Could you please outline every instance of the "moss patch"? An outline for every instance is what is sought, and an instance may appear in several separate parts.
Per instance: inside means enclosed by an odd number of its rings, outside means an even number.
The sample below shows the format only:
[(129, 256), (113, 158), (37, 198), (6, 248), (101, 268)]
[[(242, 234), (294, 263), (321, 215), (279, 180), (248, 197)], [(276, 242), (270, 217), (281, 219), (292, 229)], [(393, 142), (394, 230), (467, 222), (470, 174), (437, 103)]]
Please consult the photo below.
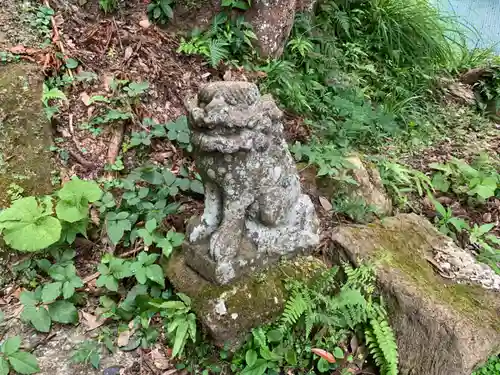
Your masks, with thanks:
[(343, 248), (353, 252), (355, 257), (378, 264), (378, 269), (386, 272), (387, 278), (391, 278), (391, 272), (396, 280), (403, 279), (425, 299), (432, 300), (435, 304), (445, 305), (452, 310), (482, 326), (489, 325), (495, 332), (500, 332), (500, 302), (499, 293), (487, 290), (479, 286), (462, 284), (441, 277), (427, 259), (432, 259), (432, 248), (443, 246), (449, 239), (441, 234), (424, 218), (411, 214), (384, 219), (379, 223), (373, 223), (366, 226), (353, 226), (340, 229)]
[[(186, 265), (182, 254), (176, 254), (165, 265), (166, 274), (177, 290), (186, 294), (192, 298), (194, 310), (203, 324), (208, 330), (217, 345), (228, 344), (234, 348), (241, 344), (246, 334), (254, 327), (271, 322), (282, 312), (287, 296), (285, 288), (285, 281), (289, 278), (293, 278), (306, 281), (311, 279), (326, 267), (321, 261), (313, 257), (299, 257), (292, 260), (283, 261), (257, 274), (250, 275), (230, 284), (222, 286), (216, 285), (207, 281)], [(220, 310), (222, 305), (226, 311)], [(219, 305), (219, 309), (215, 306)]]
[(52, 189), (50, 178), (54, 166), (49, 149), (51, 142), (51, 133), (50, 124), (45, 117), (41, 101), (43, 86), (43, 77), (40, 73), (38, 66), (31, 64), (11, 64), (4, 66), (0, 66), (0, 208), (9, 206), (10, 201), (7, 191), (12, 183), (25, 189), (23, 195), (38, 195), (50, 193)]

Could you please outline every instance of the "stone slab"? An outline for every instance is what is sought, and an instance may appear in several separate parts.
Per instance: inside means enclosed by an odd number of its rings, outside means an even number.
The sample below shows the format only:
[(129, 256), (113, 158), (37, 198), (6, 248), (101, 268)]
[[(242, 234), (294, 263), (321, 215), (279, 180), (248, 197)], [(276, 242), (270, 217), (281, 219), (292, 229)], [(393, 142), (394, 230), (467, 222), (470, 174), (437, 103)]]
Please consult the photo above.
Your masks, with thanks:
[(281, 314), (287, 297), (285, 286), (286, 279), (290, 277), (301, 279), (307, 281), (326, 269), (326, 265), (320, 260), (311, 256), (282, 261), (257, 274), (249, 275), (233, 283), (221, 286), (212, 284), (194, 271), (186, 263), (187, 254), (177, 253), (164, 266), (166, 275), (177, 291), (184, 293), (192, 299), (194, 312), (216, 345), (222, 347), (226, 345), (233, 350), (241, 345), (252, 328), (271, 322)]
[(400, 357), (400, 375), (470, 375), (472, 371), (489, 357), (500, 352), (500, 293), (492, 290), (487, 290), (478, 285), (459, 284), (455, 281), (440, 276), (435, 268), (434, 253), (450, 246), (450, 239), (437, 231), (427, 219), (413, 214), (402, 214), (368, 225), (340, 226), (333, 231), (332, 236), (335, 246), (331, 254), (335, 263), (343, 259), (356, 264), (365, 261), (375, 263), (379, 288), (386, 299), (391, 324), (395, 330)]

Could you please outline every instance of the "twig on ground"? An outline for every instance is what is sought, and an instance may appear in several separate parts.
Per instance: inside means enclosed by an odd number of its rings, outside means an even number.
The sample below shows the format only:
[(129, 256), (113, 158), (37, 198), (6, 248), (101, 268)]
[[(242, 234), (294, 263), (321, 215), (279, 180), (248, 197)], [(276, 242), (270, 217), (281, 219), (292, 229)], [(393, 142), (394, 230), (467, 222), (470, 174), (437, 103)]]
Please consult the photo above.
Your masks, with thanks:
[[(65, 49), (61, 39), (60, 36), (54, 16), (51, 16), (51, 21), (53, 33), (52, 41), (57, 44), (59, 48), (61, 53), (65, 56)], [(73, 74), (71, 70), (72, 69), (67, 68), (68, 74), (71, 78), (73, 78)], [(50, 8), (50, 5), (48, 0), (44, 0), (44, 5)]]
[(55, 332), (52, 333), (47, 335), (43, 338), (34, 343), (31, 347), (25, 349), (27, 350), (25, 351), (32, 352), (39, 346), (49, 341), (56, 336), (57, 333)]
[[(120, 151), (123, 139), (125, 129), (125, 125), (122, 120), (115, 129), (110, 140), (108, 149), (107, 158), (107, 163), (112, 166), (116, 161), (116, 159)], [(108, 171), (107, 176), (108, 179), (112, 177), (112, 173)]]
[(85, 284), (87, 284), (92, 281), (96, 279), (100, 276), (100, 272), (95, 272), (95, 273), (88, 276), (83, 279), (82, 282)]
[(85, 159), (79, 154), (76, 152), (72, 150), (68, 150), (68, 153), (80, 164), (85, 168), (88, 169), (92, 168), (96, 165), (94, 163), (90, 162)]

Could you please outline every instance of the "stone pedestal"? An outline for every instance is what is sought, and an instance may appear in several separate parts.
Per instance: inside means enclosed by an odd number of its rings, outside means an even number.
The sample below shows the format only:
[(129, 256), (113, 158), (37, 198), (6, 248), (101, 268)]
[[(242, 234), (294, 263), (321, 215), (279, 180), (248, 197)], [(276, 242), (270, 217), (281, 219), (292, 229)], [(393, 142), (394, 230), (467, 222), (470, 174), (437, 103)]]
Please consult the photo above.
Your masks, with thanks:
[(259, 273), (248, 275), (229, 285), (216, 285), (206, 280), (185, 263), (189, 255), (176, 252), (164, 267), (166, 275), (178, 292), (186, 293), (192, 300), (192, 307), (198, 318), (213, 340), (215, 344), (221, 347), (225, 345), (232, 349), (236, 349), (242, 343), (253, 328), (271, 322), (279, 316), (283, 310), (287, 295), (285, 284), (287, 278), (293, 278), (308, 281), (326, 269), (326, 265), (318, 259), (311, 256), (307, 257), (296, 257), (295, 259), (278, 262)]

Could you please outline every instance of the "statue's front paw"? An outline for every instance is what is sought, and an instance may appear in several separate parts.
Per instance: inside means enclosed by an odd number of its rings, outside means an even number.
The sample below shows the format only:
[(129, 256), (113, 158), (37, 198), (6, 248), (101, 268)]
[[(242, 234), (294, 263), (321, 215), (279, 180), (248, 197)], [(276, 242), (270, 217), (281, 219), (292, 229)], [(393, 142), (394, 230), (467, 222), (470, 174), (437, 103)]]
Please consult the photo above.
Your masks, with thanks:
[(202, 222), (194, 227), (191, 232), (189, 236), (189, 241), (193, 243), (206, 238), (212, 233), (213, 233), (215, 229), (214, 227), (209, 225), (204, 222)]
[(210, 253), (212, 257), (216, 262), (224, 258), (227, 258), (237, 254), (241, 239), (241, 234), (237, 231), (223, 230), (225, 229), (220, 229), (212, 234), (210, 242)]

